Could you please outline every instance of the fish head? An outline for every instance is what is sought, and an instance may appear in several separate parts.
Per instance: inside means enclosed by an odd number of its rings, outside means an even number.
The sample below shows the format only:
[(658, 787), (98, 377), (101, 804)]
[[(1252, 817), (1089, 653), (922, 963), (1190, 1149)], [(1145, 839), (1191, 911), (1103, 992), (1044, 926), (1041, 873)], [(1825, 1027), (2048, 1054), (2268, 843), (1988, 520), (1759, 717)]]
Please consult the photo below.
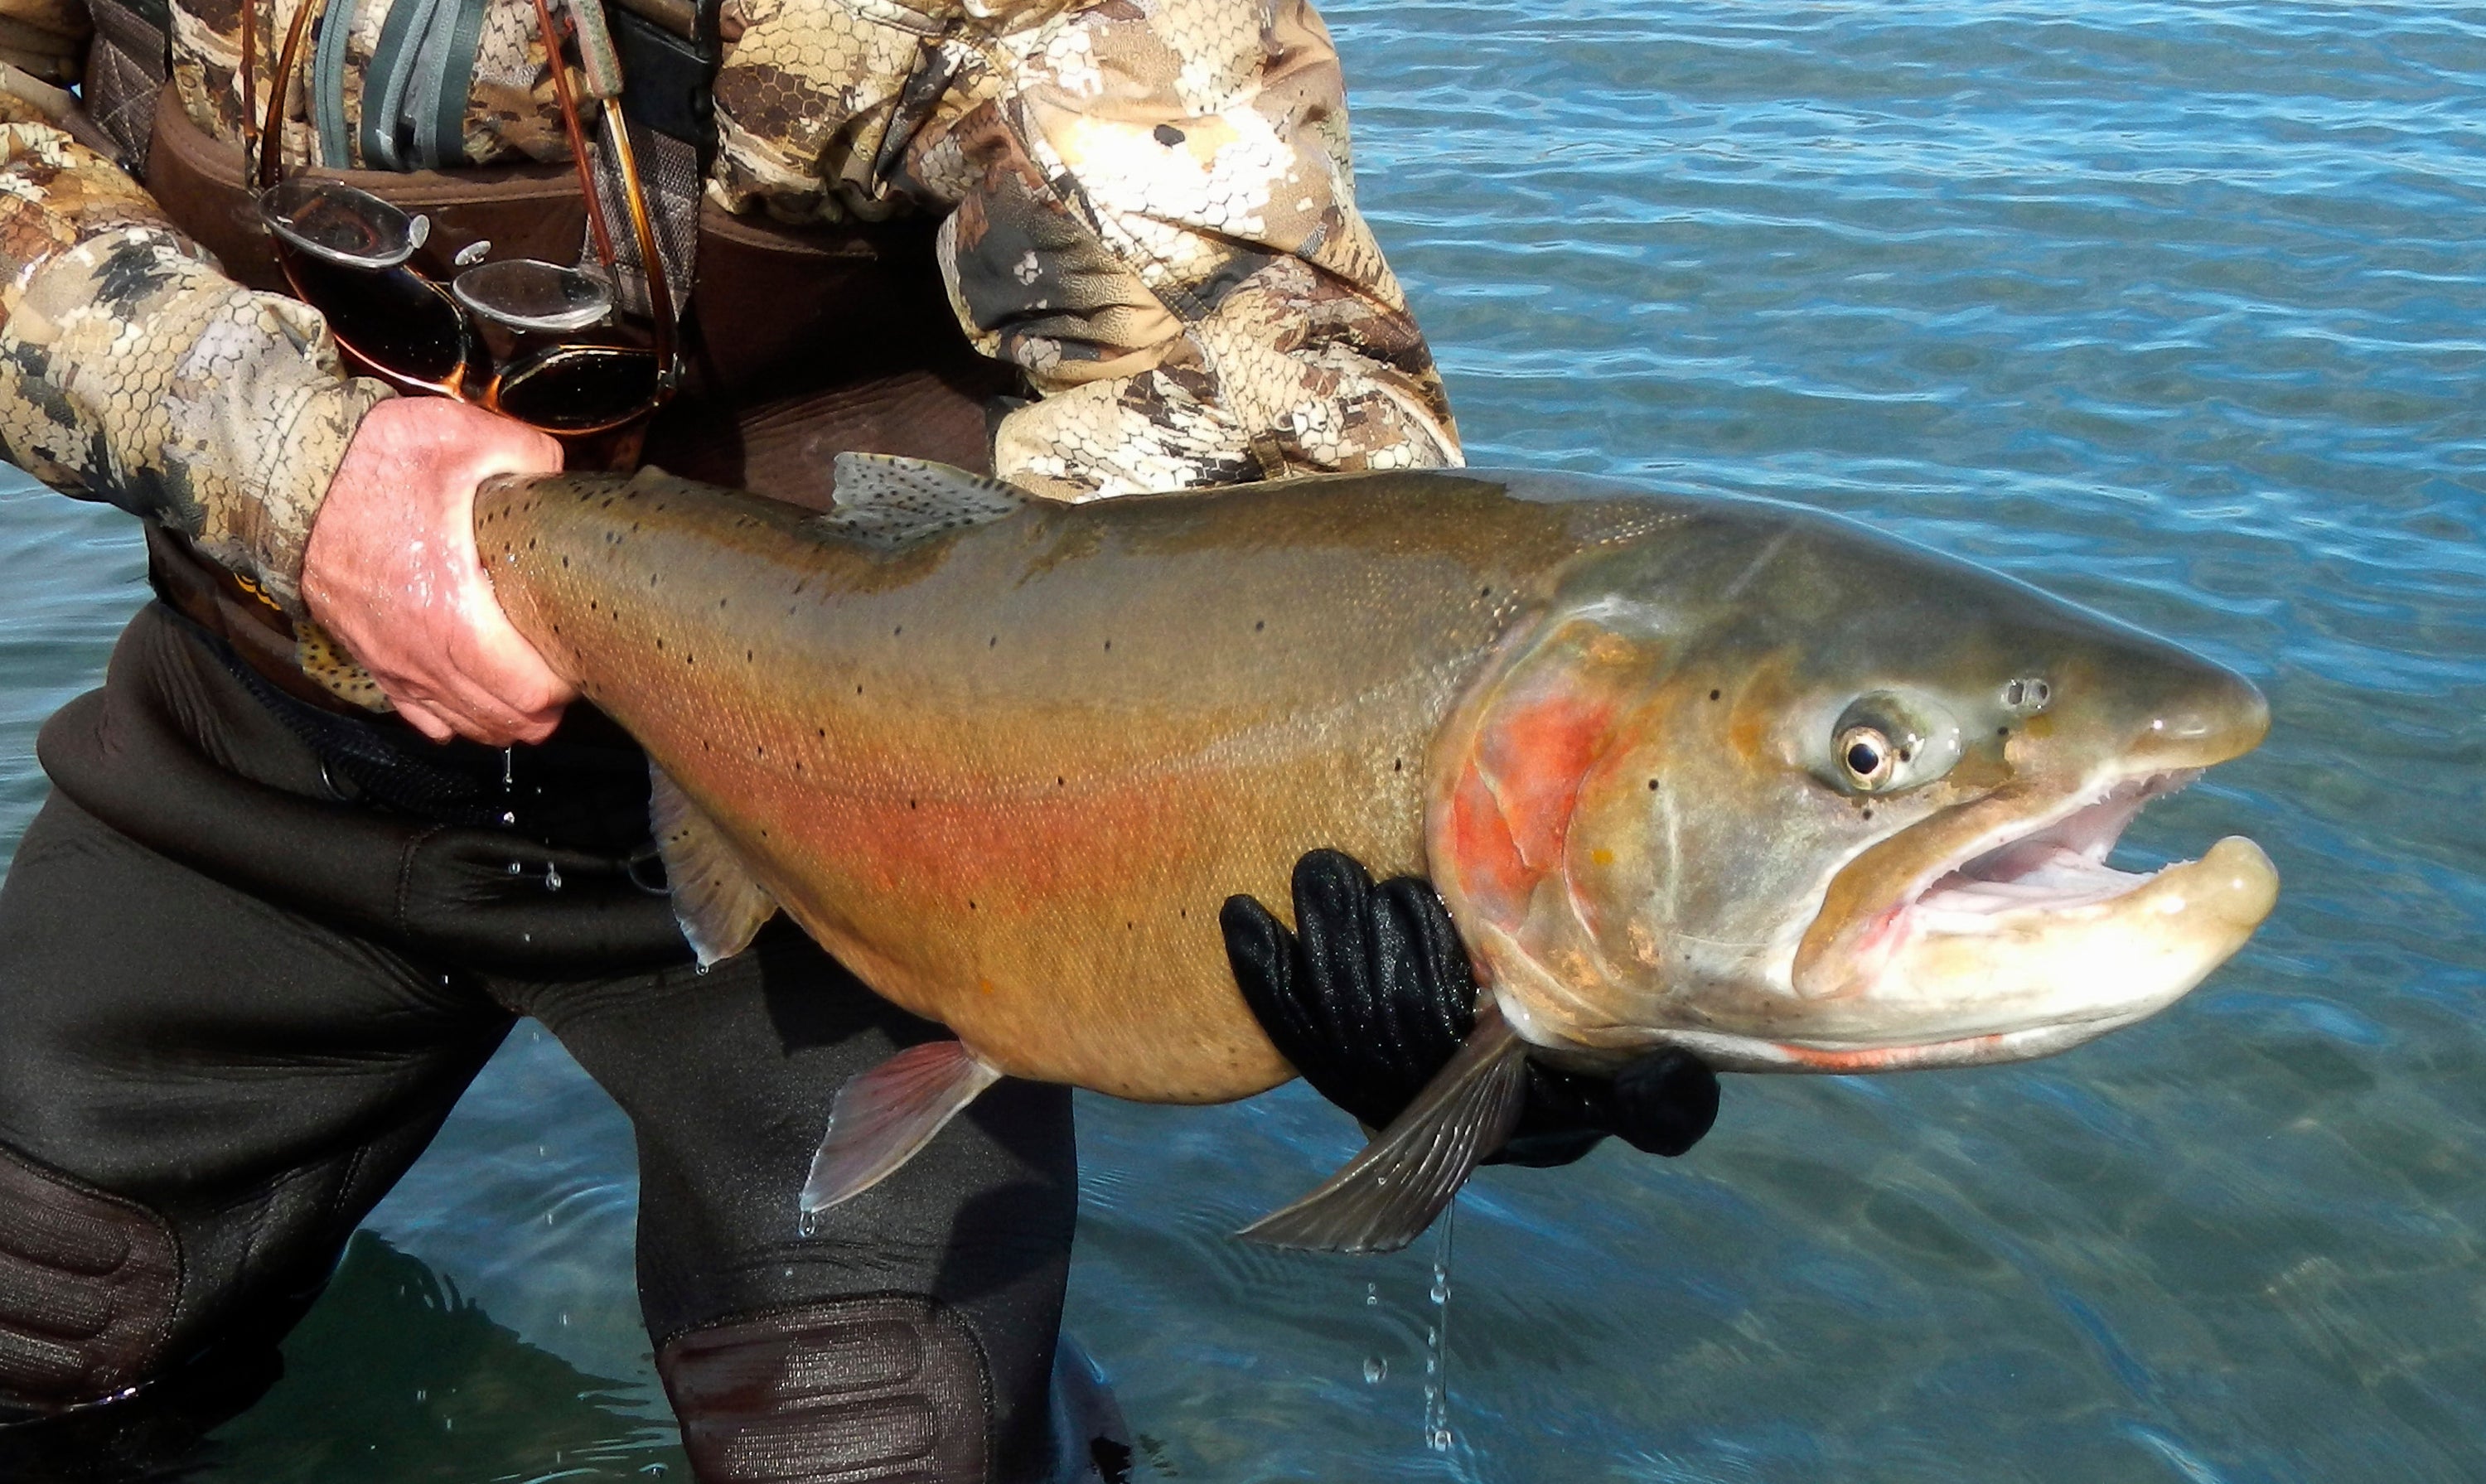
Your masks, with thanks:
[(2143, 805), (2257, 744), (2269, 726), (2266, 701), (2245, 678), (2148, 635), (2020, 584), (1833, 518), (1754, 502), (1580, 561), (1462, 697), (1428, 759), (1428, 864), (1485, 983), (1522, 1036), (1560, 1060), (1593, 1067), (1668, 1043), (1691, 1049), (1721, 1069), (1865, 1071), (2021, 1059), (2063, 1049), (2163, 1009), (2241, 947), (2275, 903), (2277, 876), (2260, 849), (2240, 838), (2147, 875), (2105, 864), (2122, 830)]

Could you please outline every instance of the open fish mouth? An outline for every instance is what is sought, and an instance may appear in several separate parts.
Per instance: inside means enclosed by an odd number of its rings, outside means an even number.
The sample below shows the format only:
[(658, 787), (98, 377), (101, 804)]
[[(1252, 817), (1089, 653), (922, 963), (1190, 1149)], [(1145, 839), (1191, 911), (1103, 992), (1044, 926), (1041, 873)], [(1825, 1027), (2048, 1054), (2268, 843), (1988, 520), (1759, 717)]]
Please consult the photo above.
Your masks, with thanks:
[(1808, 995), (1800, 976), (1792, 1014), (1774, 1036), (1691, 1035), (1683, 1042), (1723, 1064), (1752, 1070), (1882, 1071), (2019, 1060), (2058, 1052), (2151, 1015), (2176, 1001), (2240, 948), (2275, 904), (2278, 878), (2266, 855), (2249, 839), (2227, 837), (2196, 859), (2140, 873), (2106, 864), (2126, 828), (2147, 804), (2183, 788), (2202, 770), (2190, 768), (2129, 776), (1970, 840), (1919, 875), (1852, 938), (1852, 952), (1831, 987)]
[(2162, 772), (2117, 782), (2090, 799), (1999, 844), (1981, 850), (1926, 879), (1893, 910), (1894, 917), (1904, 915), (1919, 933), (1985, 934), (2006, 925), (2014, 914), (2063, 911), (2106, 903), (2146, 885), (2162, 872), (2127, 872), (2105, 864), (2132, 820), (2153, 800), (2180, 791), (2201, 775), (2198, 768)]

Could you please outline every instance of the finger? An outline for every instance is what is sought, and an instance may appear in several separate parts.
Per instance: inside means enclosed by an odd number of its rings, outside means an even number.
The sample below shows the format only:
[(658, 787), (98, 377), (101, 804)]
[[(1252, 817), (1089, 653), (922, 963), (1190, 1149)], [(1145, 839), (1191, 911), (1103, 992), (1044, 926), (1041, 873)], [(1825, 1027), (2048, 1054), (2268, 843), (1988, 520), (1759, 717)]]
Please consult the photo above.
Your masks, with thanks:
[(1307, 1007), (1326, 1044), (1365, 1045), (1373, 1031), (1373, 990), (1369, 980), (1369, 877), (1355, 860), (1334, 850), (1315, 850), (1299, 859), (1291, 878), (1299, 954), (1313, 1003)]
[(1219, 921), (1232, 972), (1248, 1006), (1288, 1061), (1296, 1062), (1306, 1038), (1302, 1016), (1291, 990), (1291, 943), (1284, 928), (1260, 902), (1247, 894), (1229, 897), (1221, 908)]
[(1383, 884), (1378, 890), (1383, 908), (1377, 915), (1400, 945), (1398, 952), (1419, 993), (1394, 999), (1394, 1008), (1408, 1021), (1399, 1031), (1412, 1045), (1439, 1046), (1437, 1059), (1446, 1059), (1473, 1030), (1478, 988), (1463, 946), (1434, 888), (1421, 878), (1401, 877)]
[(1712, 1129), (1719, 1110), (1720, 1088), (1715, 1073), (1693, 1054), (1670, 1046), (1626, 1063), (1615, 1079), (1616, 1132), (1643, 1151), (1671, 1158), (1687, 1151)]
[(446, 743), (457, 734), (456, 725), (424, 702), (391, 696), (391, 701), (399, 715), (424, 736), (436, 743)]

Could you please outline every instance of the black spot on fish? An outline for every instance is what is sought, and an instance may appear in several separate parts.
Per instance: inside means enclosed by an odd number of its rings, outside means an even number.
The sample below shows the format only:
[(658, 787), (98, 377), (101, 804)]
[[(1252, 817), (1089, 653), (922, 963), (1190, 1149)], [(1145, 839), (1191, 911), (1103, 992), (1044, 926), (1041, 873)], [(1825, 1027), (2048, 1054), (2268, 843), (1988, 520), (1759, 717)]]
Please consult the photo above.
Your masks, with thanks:
[(564, 568), (568, 568), (571, 564), (570, 558), (565, 555), (562, 560), (562, 564)]
[(1649, 791), (1658, 791), (1660, 787), (1660, 781), (1654, 778), (1652, 778), (1646, 781), (1646, 785)]
[(1720, 690), (1714, 689), (1709, 693), (1709, 701), (1716, 701), (1721, 699), (1722, 693)]
[(1186, 136), (1183, 130), (1170, 124), (1159, 124), (1152, 131), (1152, 137), (1163, 146), (1173, 148), (1185, 142)]
[(908, 805), (910, 811), (915, 811), (918, 807), (918, 801), (910, 798)]
[(1403, 771), (1403, 759), (1394, 759), (1393, 770), (1395, 774)]
[(1490, 598), (1493, 589), (1488, 586), (1480, 589), (1479, 595), (1480, 598)]
[(1870, 808), (1866, 808), (1862, 811), (1862, 818), (1868, 821), (1873, 818), (1873, 811)]
[(902, 625), (898, 625), (893, 628), (893, 637), (897, 637), (902, 635)]
[(664, 647), (664, 640), (660, 637), (655, 640), (655, 644), (654, 647), (661, 652)]
[(1255, 632), (1261, 632), (1265, 630), (1265, 620), (1256, 620), (1255, 626)]
[(988, 648), (997, 646), (997, 635), (988, 638)]
[(1109, 639), (1104, 642), (1104, 650), (1110, 651), (1113, 646), (1113, 642)]
[(2007, 737), (2010, 733), (2010, 728), (2006, 726), (1997, 728), (1997, 737)]

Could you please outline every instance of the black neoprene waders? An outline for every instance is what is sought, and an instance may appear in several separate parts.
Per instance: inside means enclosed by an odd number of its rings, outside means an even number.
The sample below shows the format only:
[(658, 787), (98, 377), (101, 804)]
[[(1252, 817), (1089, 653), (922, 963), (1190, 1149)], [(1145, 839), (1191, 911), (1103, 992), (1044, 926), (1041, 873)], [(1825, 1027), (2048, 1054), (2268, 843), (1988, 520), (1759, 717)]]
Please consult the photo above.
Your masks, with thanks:
[(644, 859), (646, 773), (637, 752), (585, 716), (541, 749), (441, 748), (275, 695), (184, 620), (150, 606), (123, 636), (104, 689), (70, 704), (43, 729), (41, 757), (56, 784), (0, 890), (0, 1415), (50, 1413), (137, 1388), (207, 1352), (273, 1341), (308, 1307), (357, 1223), (413, 1161), (518, 1016), (538, 1017), (632, 1118), (641, 1167), (638, 1279), (645, 1318), (700, 1477), (709, 1481), (1043, 1479), (1056, 1473), (1047, 1398), (1077, 1196), (1067, 1089), (1008, 1082), (992, 1090), (903, 1169), (801, 1236), (794, 1202), (837, 1086), (899, 1047), (942, 1032), (880, 1001), (787, 923), (711, 973), (696, 972)]

